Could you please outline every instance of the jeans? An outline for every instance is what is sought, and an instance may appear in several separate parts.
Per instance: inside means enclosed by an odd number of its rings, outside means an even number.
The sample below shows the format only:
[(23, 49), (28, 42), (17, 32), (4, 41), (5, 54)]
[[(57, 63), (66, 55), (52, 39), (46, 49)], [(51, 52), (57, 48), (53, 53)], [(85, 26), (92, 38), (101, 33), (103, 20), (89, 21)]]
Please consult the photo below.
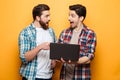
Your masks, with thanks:
[[(34, 80), (52, 80), (52, 78), (49, 79), (45, 79), (37, 78)], [(27, 80), (24, 76), (22, 79), (23, 80)]]

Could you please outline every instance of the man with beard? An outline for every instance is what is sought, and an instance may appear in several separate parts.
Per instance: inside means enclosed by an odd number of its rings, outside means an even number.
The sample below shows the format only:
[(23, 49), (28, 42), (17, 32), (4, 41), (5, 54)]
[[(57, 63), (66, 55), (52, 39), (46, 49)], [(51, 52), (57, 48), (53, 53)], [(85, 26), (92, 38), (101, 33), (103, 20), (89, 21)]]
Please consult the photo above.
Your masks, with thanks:
[(56, 63), (54, 60), (50, 60), (49, 57), (49, 45), (51, 42), (55, 42), (56, 41), (55, 36), (53, 29), (48, 27), (48, 24), (50, 20), (50, 14), (49, 10), (50, 10), (49, 6), (45, 4), (39, 4), (33, 8), (33, 13), (32, 11), (34, 21), (27, 27), (20, 32), (19, 37), (19, 44), (20, 58), (22, 62), (20, 70), (20, 74), (22, 75), (22, 80), (52, 80), (53, 68), (55, 67)]
[(61, 60), (63, 63), (60, 75), (60, 80), (90, 80), (91, 76), (90, 75), (90, 63), (93, 58), (94, 58), (94, 54), (96, 45), (96, 35), (94, 31), (90, 29), (84, 24), (83, 23), (84, 20), (86, 16), (86, 10), (85, 6), (84, 6), (80, 4), (75, 4), (77, 5), (73, 5), (69, 6), (69, 18), (70, 26), (69, 28), (62, 31), (59, 38), (58, 43), (67, 44), (79, 44), (80, 46), (79, 60), (76, 62), (71, 62), (71, 60), (67, 61), (65, 61), (62, 57)]

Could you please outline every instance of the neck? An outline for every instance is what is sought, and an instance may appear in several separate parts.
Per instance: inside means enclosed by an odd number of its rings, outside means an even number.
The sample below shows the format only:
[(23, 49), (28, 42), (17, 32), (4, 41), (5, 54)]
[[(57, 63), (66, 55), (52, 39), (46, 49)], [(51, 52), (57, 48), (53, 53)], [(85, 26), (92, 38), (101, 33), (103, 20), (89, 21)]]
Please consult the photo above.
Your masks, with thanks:
[(40, 23), (38, 23), (40, 22), (35, 20), (33, 23), (35, 27), (41, 27)]
[(78, 25), (74, 30), (76, 31), (80, 31), (82, 28), (83, 24), (82, 23)]

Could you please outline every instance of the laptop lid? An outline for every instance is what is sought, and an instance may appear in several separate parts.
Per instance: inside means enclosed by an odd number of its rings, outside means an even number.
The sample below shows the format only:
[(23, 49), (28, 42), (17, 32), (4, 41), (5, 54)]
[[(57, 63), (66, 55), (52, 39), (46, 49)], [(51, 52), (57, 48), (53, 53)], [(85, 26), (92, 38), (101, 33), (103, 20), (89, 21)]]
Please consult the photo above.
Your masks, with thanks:
[(50, 43), (50, 59), (55, 59), (60, 60), (61, 58), (61, 57), (66, 61), (70, 60), (73, 61), (78, 61), (79, 58), (80, 46), (76, 44), (64, 44), (54, 43)]

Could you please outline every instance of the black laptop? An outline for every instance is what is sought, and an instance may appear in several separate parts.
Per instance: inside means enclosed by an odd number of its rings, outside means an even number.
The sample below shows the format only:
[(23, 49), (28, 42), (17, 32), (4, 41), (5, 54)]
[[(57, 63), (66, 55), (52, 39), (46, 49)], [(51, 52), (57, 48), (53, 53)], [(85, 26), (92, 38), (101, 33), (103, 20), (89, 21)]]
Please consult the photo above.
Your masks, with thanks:
[(61, 57), (66, 61), (70, 60), (73, 61), (78, 61), (79, 58), (80, 46), (76, 44), (66, 44), (54, 43), (50, 43), (50, 59), (55, 59), (60, 60), (61, 58)]

